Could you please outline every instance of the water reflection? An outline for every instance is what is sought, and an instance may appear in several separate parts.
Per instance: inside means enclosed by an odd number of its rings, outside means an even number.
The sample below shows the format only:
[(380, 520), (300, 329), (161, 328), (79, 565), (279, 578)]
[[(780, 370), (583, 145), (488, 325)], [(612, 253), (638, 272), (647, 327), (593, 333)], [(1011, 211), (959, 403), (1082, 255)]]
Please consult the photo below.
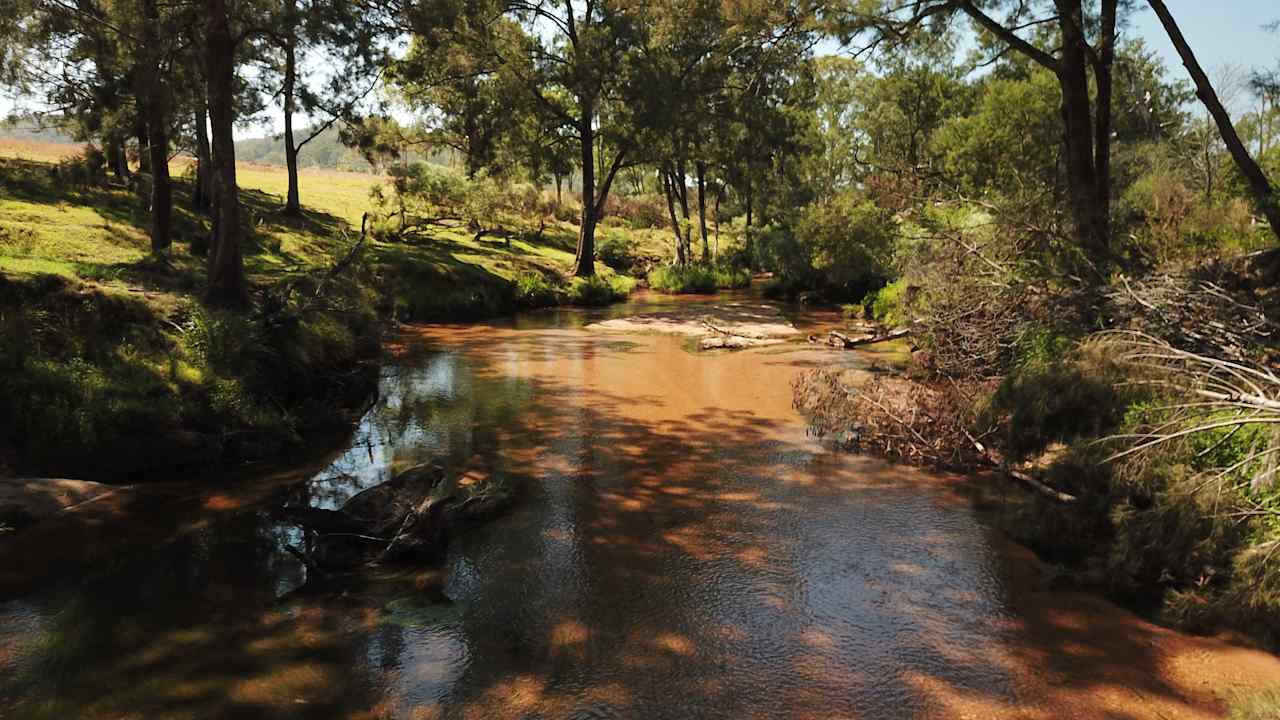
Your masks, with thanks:
[[(810, 441), (790, 407), (789, 374), (817, 360), (812, 349), (698, 356), (668, 337), (594, 337), (572, 328), (609, 312), (564, 311), (525, 316), (508, 325), (424, 328), (410, 344), (416, 350), (383, 371), (379, 401), (360, 422), (345, 449), (320, 471), (243, 507), (179, 525), (164, 539), (35, 595), (0, 604), (0, 715), (7, 717), (525, 717), (931, 717), (959, 699), (990, 709), (1016, 707), (1018, 669), (1036, 652), (1019, 633), (1026, 611), (1011, 606), (1007, 560), (998, 540), (977, 521), (970, 506), (937, 480), (864, 459), (832, 454)], [(299, 529), (273, 520), (270, 509), (286, 502), (334, 508), (403, 467), (440, 460), (454, 473), (491, 473), (520, 486), (521, 502), (507, 516), (452, 543), (448, 571), (380, 570), (334, 594), (302, 593), (307, 571), (283, 548), (307, 542)]]

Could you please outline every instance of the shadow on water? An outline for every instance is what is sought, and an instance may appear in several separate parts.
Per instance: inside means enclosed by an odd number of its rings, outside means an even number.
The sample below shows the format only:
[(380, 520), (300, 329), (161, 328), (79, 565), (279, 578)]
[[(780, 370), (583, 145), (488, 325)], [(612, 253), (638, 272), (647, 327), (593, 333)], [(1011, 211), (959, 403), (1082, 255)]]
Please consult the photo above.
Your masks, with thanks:
[[(568, 328), (609, 313), (540, 314), (505, 325), (427, 327), (406, 338), (406, 354), (382, 376), (382, 395), (337, 458), (295, 483), (280, 479), (229, 486), (163, 523), (154, 542), (117, 555), (46, 590), (0, 604), (0, 711), (6, 717), (271, 717), (428, 718), (931, 717), (942, 715), (1056, 717), (1026, 702), (1027, 683), (1114, 684), (1119, 676), (1140, 696), (1177, 703), (1180, 691), (1162, 681), (1150, 630), (1126, 626), (1100, 645), (1075, 639), (1098, 615), (1096, 606), (1044, 603), (1001, 542), (948, 480), (830, 452), (810, 441), (790, 407), (789, 374), (814, 362), (817, 351), (697, 355), (672, 338), (595, 336)], [(298, 529), (272, 521), (269, 508), (287, 502), (334, 507), (404, 466), (441, 459), (452, 471), (497, 474), (522, 488), (517, 509), (451, 544), (448, 571), (380, 571), (338, 594), (296, 595), (307, 571), (282, 547), (304, 541)], [(1089, 717), (1145, 717), (1117, 706), (1090, 709)]]

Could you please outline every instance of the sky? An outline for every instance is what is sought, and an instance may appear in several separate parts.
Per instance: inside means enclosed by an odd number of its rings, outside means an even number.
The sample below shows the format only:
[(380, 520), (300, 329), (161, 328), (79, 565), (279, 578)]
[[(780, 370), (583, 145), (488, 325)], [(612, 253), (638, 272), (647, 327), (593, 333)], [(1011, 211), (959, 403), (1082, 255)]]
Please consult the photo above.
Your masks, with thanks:
[[(1213, 79), (1222, 68), (1234, 67), (1244, 71), (1266, 68), (1280, 69), (1280, 32), (1269, 32), (1262, 27), (1269, 22), (1280, 21), (1280, 3), (1275, 0), (1165, 0), (1200, 62)], [(1123, 31), (1125, 37), (1140, 37), (1163, 58), (1169, 69), (1171, 78), (1189, 78), (1158, 19), (1142, 0), (1137, 0), (1128, 25)], [(0, 97), (0, 118), (6, 115), (14, 108), (13, 98)], [(237, 133), (248, 136), (261, 135), (264, 129), (258, 128)]]

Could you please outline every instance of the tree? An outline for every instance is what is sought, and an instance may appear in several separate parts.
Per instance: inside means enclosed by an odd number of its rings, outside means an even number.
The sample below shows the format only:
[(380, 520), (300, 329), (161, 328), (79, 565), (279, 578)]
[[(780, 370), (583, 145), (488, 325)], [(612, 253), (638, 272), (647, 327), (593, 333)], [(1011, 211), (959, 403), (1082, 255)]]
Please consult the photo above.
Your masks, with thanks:
[(207, 258), (208, 277), (207, 300), (213, 304), (239, 307), (248, 303), (248, 293), (241, 251), (243, 232), (236, 175), (233, 127), (235, 120), (235, 74), (237, 37), (233, 35), (226, 0), (205, 0), (205, 59), (213, 168), (214, 208), (213, 231)]
[[(286, 215), (301, 214), (298, 168), (298, 156), (304, 147), (339, 122), (352, 121), (360, 105), (380, 83), (380, 66), (386, 61), (376, 42), (380, 24), (364, 22), (360, 7), (340, 0), (282, 0), (281, 5), (272, 12), (269, 23), (256, 31), (267, 39), (277, 52), (270, 67), (281, 77), (279, 95), (283, 112), (283, 134), (287, 174)], [(306, 52), (322, 56), (334, 70), (316, 86), (298, 71)], [(295, 134), (294, 115), (304, 112), (311, 120), (304, 136), (298, 139)]]
[(1276, 237), (1280, 240), (1280, 199), (1265, 173), (1250, 154), (1237, 133), (1233, 122), (1195, 56), (1172, 15), (1162, 0), (1148, 0), (1174, 45), (1196, 88), (1196, 94), (1212, 117), (1229, 152)]
[[(582, 183), (583, 204), (574, 272), (580, 276), (594, 275), (595, 229), (603, 214), (615, 176), (635, 150), (627, 100), (636, 94), (635, 70), (648, 16), (644, 6), (613, 0), (587, 0), (581, 3), (516, 0), (486, 0), (479, 2), (434, 0), (409, 15), (407, 31), (413, 33), (413, 48), (394, 74), (409, 100), (432, 102), (434, 89), (445, 88), (464, 95), (479, 83), (504, 89), (503, 104), (496, 111), (511, 117), (520, 112), (536, 114), (540, 125), (562, 129), (576, 140)], [(597, 169), (598, 141), (611, 146), (613, 155), (601, 174)], [(492, 112), (483, 112), (471, 117), (493, 121)]]
[[(863, 3), (854, 3), (836, 19), (836, 28), (846, 39), (871, 32), (870, 48), (882, 45), (901, 45), (930, 29), (943, 30), (956, 16), (964, 16), (1001, 47), (998, 53), (1014, 52), (1045, 68), (1054, 75), (1060, 92), (1067, 185), (1077, 244), (1096, 262), (1107, 262), (1112, 256), (1110, 229), (1113, 67), (1119, 14), (1130, 5), (1124, 0), (1099, 0), (1096, 14), (1086, 11), (1084, 0), (1024, 0), (978, 4), (975, 0), (923, 0), (902, 5), (890, 0), (867, 12)], [(1046, 45), (1023, 37), (1020, 32), (1048, 27), (1054, 28), (1053, 43)], [(988, 10), (1007, 7), (1009, 12), (999, 20)]]

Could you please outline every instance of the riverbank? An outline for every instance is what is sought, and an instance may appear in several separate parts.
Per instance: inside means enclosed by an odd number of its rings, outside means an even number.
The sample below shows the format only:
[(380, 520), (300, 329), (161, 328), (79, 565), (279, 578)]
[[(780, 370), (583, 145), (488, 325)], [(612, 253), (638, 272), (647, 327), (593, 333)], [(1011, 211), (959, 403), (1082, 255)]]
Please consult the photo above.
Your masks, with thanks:
[(3, 141), (0, 148), (0, 380), (0, 475), (81, 477), (96, 480), (138, 479), (263, 459), (299, 449), (306, 435), (351, 425), (373, 389), (383, 330), (391, 321), (468, 320), (512, 313), (521, 307), (615, 302), (628, 294), (635, 283), (602, 265), (600, 277), (589, 281), (565, 277), (573, 261), (574, 228), (566, 223), (552, 222), (538, 243), (511, 239), (489, 242), (459, 228), (442, 227), (424, 244), (394, 243), (360, 236), (361, 217), (375, 176), (319, 171), (302, 174), (305, 214), (297, 219), (280, 214), (284, 174), (280, 168), (244, 167), (241, 175), (248, 239), (243, 251), (255, 309), (247, 315), (208, 309), (199, 300), (205, 268), (199, 249), (208, 231), (205, 216), (189, 211), (191, 186), (183, 163), (175, 160), (174, 249), (162, 259), (150, 255), (145, 202), (130, 188), (104, 181), (82, 182), (56, 170), (60, 158), (47, 153), (74, 151), (72, 146), (35, 146), (44, 156), (30, 158), (33, 148)]
[[(152, 487), (129, 508), (101, 504), (79, 533), (50, 525), (9, 539), (0, 565), (47, 573), (41, 589), (0, 606), (0, 705), (19, 717), (114, 717), (126, 710), (168, 719), (231, 715), (407, 718), (419, 716), (566, 717), (582, 710), (618, 717), (987, 717), (1028, 719), (1123, 716), (1128, 720), (1220, 717), (1234, 699), (1280, 683), (1280, 659), (1221, 638), (1197, 638), (1153, 625), (1097, 595), (1064, 586), (1056, 570), (985, 525), (971, 478), (922, 471), (831, 450), (811, 436), (793, 406), (789, 381), (807, 368), (834, 365), (866, 373), (877, 355), (797, 341), (735, 352), (697, 352), (680, 335), (584, 330), (593, 322), (634, 315), (700, 317), (711, 299), (644, 296), (633, 307), (549, 311), (475, 325), (403, 326), (380, 376), (379, 400), (337, 451), (290, 468), (240, 474), (218, 487), (197, 483)], [(294, 504), (338, 508), (356, 494), (422, 462), (440, 462), (455, 475), (474, 472), (520, 489), (521, 501), (508, 514), (451, 542), (446, 572), (379, 570), (339, 594), (302, 594), (309, 572), (286, 548), (300, 537), (273, 509)], [(787, 318), (804, 334), (826, 325), (833, 313)], [(130, 529), (111, 553), (100, 551), (114, 522)]]

